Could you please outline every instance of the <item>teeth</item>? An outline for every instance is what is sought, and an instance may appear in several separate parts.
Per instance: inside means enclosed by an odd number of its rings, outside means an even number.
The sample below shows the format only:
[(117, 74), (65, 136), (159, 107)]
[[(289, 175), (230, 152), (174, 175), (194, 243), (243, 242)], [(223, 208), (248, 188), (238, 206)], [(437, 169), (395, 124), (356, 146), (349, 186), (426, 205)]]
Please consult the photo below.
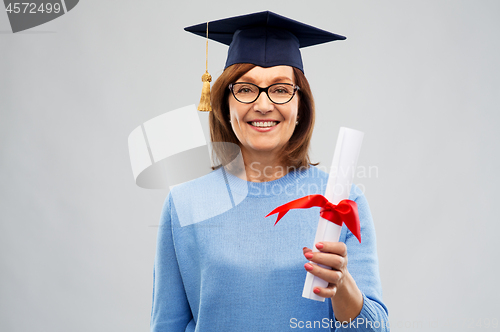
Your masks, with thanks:
[(251, 122), (251, 125), (257, 127), (271, 127), (277, 125), (277, 122), (273, 121), (269, 121), (265, 122)]

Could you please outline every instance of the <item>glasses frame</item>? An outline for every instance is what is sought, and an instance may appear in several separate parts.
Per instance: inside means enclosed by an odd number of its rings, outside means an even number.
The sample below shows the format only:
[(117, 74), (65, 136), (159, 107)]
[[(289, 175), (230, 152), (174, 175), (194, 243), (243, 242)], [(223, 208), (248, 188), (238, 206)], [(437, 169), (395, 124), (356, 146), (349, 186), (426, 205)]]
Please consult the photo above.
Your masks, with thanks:
[[(295, 95), (298, 90), (301, 88), (297, 85), (289, 83), (275, 83), (267, 87), (263, 88), (255, 84), (247, 82), (236, 82), (235, 83), (231, 83), (228, 87), (231, 91), (234, 98), (239, 102), (245, 104), (249, 104), (253, 103), (259, 98), (261, 93), (265, 92), (268, 98), (272, 103), (280, 105), (285, 104), (291, 101)], [(253, 101), (248, 102), (244, 102), (238, 99), (235, 94), (233, 89), (235, 84), (249, 84), (254, 86), (258, 88), (260, 90), (259, 91), (256, 97)], [(289, 100), (285, 102), (280, 103), (273, 101), (268, 92), (269, 88), (270, 88), (276, 85), (285, 85), (292, 86), (293, 88), (293, 93)]]

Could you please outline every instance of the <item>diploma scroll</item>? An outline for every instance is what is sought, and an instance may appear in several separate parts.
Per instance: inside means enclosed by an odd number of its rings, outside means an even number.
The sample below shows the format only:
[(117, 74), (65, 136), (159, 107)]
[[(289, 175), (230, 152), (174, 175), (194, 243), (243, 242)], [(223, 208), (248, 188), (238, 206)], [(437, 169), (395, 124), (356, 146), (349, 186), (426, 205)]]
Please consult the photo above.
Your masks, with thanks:
[[(336, 205), (342, 200), (349, 198), (350, 191), (364, 134), (363, 132), (352, 129), (341, 127), (338, 137), (331, 167), (325, 195), (328, 201)], [(314, 243), (323, 241), (334, 242), (338, 242), (342, 227), (319, 216), (319, 221)], [(306, 298), (323, 302), (326, 299), (317, 295), (312, 291), (316, 287), (327, 287), (328, 283), (322, 279), (315, 276), (308, 272), (307, 273), (302, 296)], [(313, 245), (313, 252), (320, 251)]]

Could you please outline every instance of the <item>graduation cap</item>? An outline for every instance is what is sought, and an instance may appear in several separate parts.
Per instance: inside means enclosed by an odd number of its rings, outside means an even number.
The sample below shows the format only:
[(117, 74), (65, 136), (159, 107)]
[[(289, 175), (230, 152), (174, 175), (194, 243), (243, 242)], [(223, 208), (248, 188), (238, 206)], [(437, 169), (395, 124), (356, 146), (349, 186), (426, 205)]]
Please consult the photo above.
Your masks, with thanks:
[[(264, 67), (270, 67), (280, 65), (288, 65), (304, 71), (302, 60), (299, 48), (315, 45), (337, 40), (343, 40), (347, 38), (285, 17), (268, 11), (256, 13), (228, 18), (187, 27), (184, 30), (207, 38), (207, 50), (208, 48), (208, 39), (214, 40), (229, 46), (227, 61), (224, 69), (234, 64), (241, 63), (249, 63)], [(207, 69), (202, 78), (204, 85), (198, 110), (210, 111), (210, 85), (211, 77)]]

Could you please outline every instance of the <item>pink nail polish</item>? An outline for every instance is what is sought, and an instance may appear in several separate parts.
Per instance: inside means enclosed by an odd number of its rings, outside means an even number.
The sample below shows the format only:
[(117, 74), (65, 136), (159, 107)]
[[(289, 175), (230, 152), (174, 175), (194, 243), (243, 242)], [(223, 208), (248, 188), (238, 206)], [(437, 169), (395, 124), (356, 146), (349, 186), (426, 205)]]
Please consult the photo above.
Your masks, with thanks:
[(322, 244), (324, 243), (319, 242), (316, 244), (316, 248), (318, 249), (322, 249), (324, 245)]
[(317, 288), (314, 288), (313, 291), (315, 294), (319, 294), (320, 292), (321, 291)]
[(313, 254), (312, 252), (308, 252), (304, 254), (305, 257), (310, 260), (311, 258), (312, 260)]
[(310, 263), (306, 263), (304, 266), (307, 271), (309, 271), (313, 270), (313, 267)]

